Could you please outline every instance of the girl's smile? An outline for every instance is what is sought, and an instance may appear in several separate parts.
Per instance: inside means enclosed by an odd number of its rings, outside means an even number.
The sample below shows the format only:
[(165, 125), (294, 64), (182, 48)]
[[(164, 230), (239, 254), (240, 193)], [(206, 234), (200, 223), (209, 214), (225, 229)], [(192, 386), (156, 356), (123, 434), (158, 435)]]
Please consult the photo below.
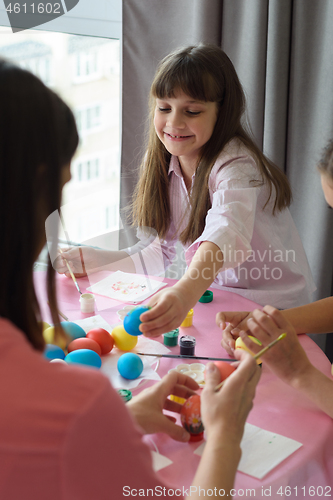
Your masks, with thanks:
[(171, 154), (179, 157), (182, 165), (190, 162), (195, 166), (201, 149), (210, 138), (213, 132), (217, 117), (217, 104), (214, 102), (198, 101), (187, 95), (182, 90), (175, 92), (175, 97), (160, 99), (156, 98), (156, 105), (154, 119), (154, 124), (157, 135), (166, 148)]

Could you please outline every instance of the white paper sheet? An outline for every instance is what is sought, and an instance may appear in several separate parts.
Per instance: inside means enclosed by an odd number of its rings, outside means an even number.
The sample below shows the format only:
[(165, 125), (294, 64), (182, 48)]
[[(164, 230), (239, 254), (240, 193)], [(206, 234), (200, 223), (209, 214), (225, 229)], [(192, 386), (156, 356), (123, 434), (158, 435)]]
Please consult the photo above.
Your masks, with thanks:
[[(241, 443), (242, 455), (238, 468), (238, 471), (245, 473), (259, 479), (261, 479), (284, 460), (301, 447), (302, 444), (294, 440), (281, 435), (260, 428), (246, 422), (243, 438)], [(195, 451), (194, 453), (201, 456), (205, 445), (203, 442)]]
[(129, 273), (125, 273), (121, 271), (117, 271), (109, 276), (94, 284), (87, 288), (88, 291), (127, 303), (136, 304), (141, 302), (155, 293), (163, 287), (167, 284), (147, 276), (143, 276)]
[(170, 459), (160, 454), (155, 451), (151, 451), (153, 463), (153, 468), (155, 472), (156, 472), (168, 466), (173, 463)]
[[(119, 373), (117, 367), (117, 363), (120, 356), (125, 353), (114, 347), (110, 353), (102, 356), (102, 365), (101, 370), (110, 380), (114, 388), (119, 389), (133, 389), (139, 385), (144, 380), (161, 380), (155, 369), (156, 367), (155, 363), (160, 359), (156, 357), (141, 356), (145, 368), (138, 379), (130, 380), (124, 379)], [(161, 354), (170, 353), (169, 349), (159, 342), (152, 340), (141, 335), (138, 338), (138, 342), (136, 346), (131, 352), (140, 352)], [(83, 328), (86, 333), (93, 328), (103, 328), (111, 333), (114, 327), (122, 323), (109, 325), (107, 321), (99, 315), (90, 317), (75, 321), (74, 322)]]

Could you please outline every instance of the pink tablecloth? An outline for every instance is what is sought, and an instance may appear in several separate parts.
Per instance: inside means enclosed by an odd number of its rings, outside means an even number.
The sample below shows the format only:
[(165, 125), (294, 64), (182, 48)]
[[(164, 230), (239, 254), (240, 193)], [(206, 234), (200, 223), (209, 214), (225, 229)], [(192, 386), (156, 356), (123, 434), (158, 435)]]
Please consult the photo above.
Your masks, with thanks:
[[(235, 485), (235, 498), (269, 498), (276, 500), (287, 498), (291, 499), (329, 498), (333, 497), (333, 424), (331, 419), (316, 408), (311, 402), (275, 377), (263, 364), (262, 375), (257, 390), (253, 408), (248, 418), (248, 422), (264, 429), (286, 436), (302, 443), (302, 447), (260, 480), (239, 472), (237, 473)], [(208, 304), (198, 303), (194, 309), (193, 327), (181, 329), (181, 334), (189, 334), (196, 338), (196, 355), (225, 357), (226, 353), (220, 345), (221, 333), (215, 322), (216, 313), (221, 310), (253, 310), (257, 305), (231, 292), (225, 292), (214, 289), (214, 301)], [(178, 488), (189, 488), (200, 458), (192, 453), (201, 443), (182, 444), (173, 441), (164, 435), (158, 434), (147, 440), (149, 444), (153, 440), (161, 454), (171, 459), (173, 463), (159, 472), (162, 478)], [(72, 281), (62, 275), (58, 280), (58, 292), (59, 308), (72, 320), (88, 317), (79, 311), (79, 295)], [(323, 352), (309, 337), (302, 335), (300, 340), (311, 362), (324, 373), (330, 376), (331, 364)], [(125, 304), (109, 299), (103, 299), (100, 303), (101, 310), (96, 311), (111, 324), (119, 321), (116, 313)], [(44, 319), (50, 319), (43, 288), (43, 273), (36, 273), (36, 284)], [(161, 358), (158, 373), (162, 376), (184, 360)], [(80, 279), (79, 283), (83, 293), (89, 284), (87, 279)], [(170, 348), (174, 354), (179, 354), (179, 347)], [(171, 284), (174, 280), (164, 280)]]

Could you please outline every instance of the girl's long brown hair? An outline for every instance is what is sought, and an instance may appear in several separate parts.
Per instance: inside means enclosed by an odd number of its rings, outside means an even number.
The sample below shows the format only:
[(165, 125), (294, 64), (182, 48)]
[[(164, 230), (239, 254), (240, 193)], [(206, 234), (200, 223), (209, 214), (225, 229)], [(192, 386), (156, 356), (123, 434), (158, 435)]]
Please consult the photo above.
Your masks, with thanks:
[[(65, 103), (36, 77), (28, 72), (0, 59), (0, 233), (1, 237), (0, 252), (0, 315), (10, 320), (22, 330), (32, 345), (37, 349), (42, 350), (44, 346), (39, 305), (37, 300), (33, 282), (33, 266), (45, 233), (43, 214), (47, 215), (59, 209), (61, 200), (61, 178), (62, 168), (71, 161), (78, 144), (78, 136), (73, 114)], [(55, 272), (49, 260), (47, 275), (47, 290), (53, 324), (59, 323), (57, 308), (55, 286)]]
[(227, 55), (217, 46), (200, 44), (177, 50), (163, 59), (159, 65), (151, 87), (150, 98), (150, 126), (147, 150), (141, 165), (140, 178), (134, 193), (132, 207), (133, 221), (136, 225), (155, 229), (160, 237), (164, 237), (170, 225), (170, 213), (168, 169), (171, 156), (156, 134), (153, 121), (157, 98), (172, 98), (179, 89), (194, 99), (218, 104), (218, 117), (212, 135), (208, 142), (203, 146), (196, 170), (195, 179), (191, 195), (191, 209), (188, 225), (179, 237), (181, 243), (192, 242), (200, 236), (204, 228), (206, 215), (211, 206), (208, 187), (208, 181), (212, 167), (225, 146), (232, 138), (238, 138), (252, 153), (256, 159), (262, 178), (252, 180), (257, 185), (267, 183), (270, 191), (265, 206), (274, 195), (273, 214), (289, 206), (291, 201), (291, 190), (285, 174), (264, 155), (256, 145), (245, 125), (242, 121), (245, 110), (245, 96), (234, 67)]

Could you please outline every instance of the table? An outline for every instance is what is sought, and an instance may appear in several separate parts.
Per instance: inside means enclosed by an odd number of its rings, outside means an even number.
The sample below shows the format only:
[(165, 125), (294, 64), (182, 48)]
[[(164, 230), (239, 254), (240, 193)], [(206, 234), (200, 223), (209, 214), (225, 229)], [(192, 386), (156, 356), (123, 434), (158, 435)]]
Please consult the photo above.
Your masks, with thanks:
[[(248, 422), (264, 429), (286, 436), (302, 443), (302, 447), (269, 473), (261, 481), (240, 472), (236, 473), (235, 488), (235, 498), (270, 498), (274, 500), (301, 498), (333, 498), (333, 421), (302, 395), (279, 380), (263, 365), (261, 378), (257, 388), (253, 409), (248, 418)], [(213, 289), (214, 299), (211, 303), (197, 303), (194, 309), (193, 326), (181, 329), (180, 334), (187, 334), (196, 337), (196, 356), (227, 357), (220, 344), (221, 333), (215, 322), (216, 312), (223, 310), (254, 310), (256, 304), (233, 293)], [(177, 488), (186, 488), (190, 486), (200, 459), (193, 452), (201, 443), (178, 443), (162, 434), (156, 434), (152, 438), (160, 453), (174, 462), (158, 473), (165, 481)], [(64, 276), (57, 276), (59, 309), (72, 320), (88, 317), (79, 311), (79, 295), (72, 281)], [(331, 365), (328, 359), (318, 346), (307, 335), (300, 335), (300, 341), (311, 362), (326, 375), (331, 376)], [(126, 304), (106, 298), (97, 299), (98, 313), (111, 324), (120, 322), (116, 312)], [(35, 275), (36, 291), (40, 301), (44, 321), (51, 320), (46, 302), (43, 281), (44, 273), (38, 271)], [(181, 362), (187, 363), (187, 360), (161, 358), (158, 373), (162, 376)], [(78, 282), (83, 293), (89, 285), (88, 278), (81, 278)], [(179, 354), (179, 346), (169, 348), (172, 353)], [(163, 279), (170, 285), (176, 280)], [(151, 438), (145, 439), (152, 449)]]

